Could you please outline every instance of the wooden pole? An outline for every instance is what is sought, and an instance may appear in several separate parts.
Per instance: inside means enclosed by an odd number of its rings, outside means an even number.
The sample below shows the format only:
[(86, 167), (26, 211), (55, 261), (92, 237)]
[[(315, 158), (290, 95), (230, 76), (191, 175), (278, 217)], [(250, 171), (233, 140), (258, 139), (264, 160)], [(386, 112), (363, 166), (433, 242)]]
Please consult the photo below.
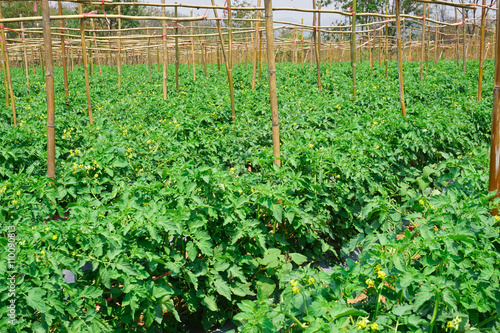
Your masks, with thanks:
[[(313, 39), (315, 47), (315, 54), (317, 69), (317, 77), (318, 91), (321, 92), (321, 75), (320, 54), (320, 45), (319, 25), (320, 27), (319, 18), (319, 12), (318, 15), (318, 20), (315, 12), (313, 15)], [(317, 9), (316, 8), (316, 0), (312, 0), (313, 2), (313, 10)], [(322, 3), (318, 2), (318, 10), (321, 10), (321, 4)]]
[[(235, 120), (235, 112), (234, 93), (232, 69), (229, 58), (229, 56), (226, 56), (224, 41), (221, 28), (220, 22), (218, 19), (217, 11), (214, 7), (214, 13), (219, 34), (219, 39), (221, 44), (221, 48), (225, 63), (227, 72), (230, 92), (231, 107), (232, 117), (233, 123)], [(231, 24), (229, 19), (231, 16), (231, 10), (228, 10), (228, 24), (230, 29)], [(231, 8), (230, 0), (228, 0), (227, 4), (229, 9)], [(212, 5), (215, 6), (215, 0), (212, 0)], [(232, 35), (229, 35), (229, 40), (231, 40)], [(229, 50), (231, 49), (232, 43), (230, 43)], [(228, 30), (231, 31), (231, 29)]]
[(46, 83), (47, 119), (47, 177), (55, 179), (55, 111), (54, 88), (53, 57), (52, 59), (52, 43), (50, 27), (50, 22), (49, 5), (48, 0), (42, 0), (41, 4), (42, 10), (42, 16), (43, 36), (45, 48), (45, 55), (44, 53), (46, 73), (45, 75)]
[[(86, 91), (89, 121), (92, 126), (93, 123), (92, 108), (90, 94), (90, 86), (89, 81), (88, 64), (86, 46), (85, 34), (84, 25), (84, 20), (83, 17), (80, 21), (81, 44), (82, 52), (83, 63), (85, 78)], [(83, 16), (83, 9), (82, 4), (78, 4), (79, 14)]]
[(486, 8), (484, 7), (486, 4), (486, 0), (482, 0), (482, 5), (483, 5), (482, 9), (481, 24), (481, 36), (480, 40), (479, 59), (479, 73), (478, 92), (478, 96), (477, 98), (479, 102), (482, 98), (482, 92), (483, 70), (484, 55), (485, 33), (485, 20)]
[[(193, 81), (196, 81), (196, 65), (195, 60), (194, 41), (194, 37), (191, 37), (191, 47), (192, 59), (193, 77)], [(190, 32), (192, 36), (193, 34), (193, 21), (191, 21), (190, 24)], [(193, 16), (193, 11), (191, 8), (190, 15), (192, 18)]]
[(269, 81), (270, 101), (272, 116), (272, 130), (273, 152), (275, 159), (274, 163), (281, 167), (280, 154), (280, 144), (279, 121), (277, 97), (276, 70), (275, 63), (274, 40), (273, 19), (272, 0), (264, 0), (265, 6), (266, 30), (267, 52), (268, 63)]
[(397, 35), (398, 61), (399, 82), (400, 94), (400, 100), (402, 111), (403, 117), (406, 117), (405, 103), (404, 96), (403, 71), (402, 64), (403, 63), (401, 49), (401, 36), (400, 13), (400, 0), (396, 0), (396, 10), (395, 8), (396, 13)]
[[(176, 37), (174, 38), (175, 44), (175, 73), (176, 91), (179, 91), (179, 60), (180, 56), (179, 51), (178, 32), (178, 26), (179, 25), (175, 24), (175, 35)], [(178, 7), (176, 6), (174, 10), (174, 14), (176, 18), (178, 15)], [(177, 2), (174, 3), (177, 4)]]
[[(260, 11), (257, 11), (256, 16), (258, 20), (256, 23), (255, 30), (254, 45), (253, 52), (253, 57), (252, 62), (253, 60), (252, 77), (252, 89), (255, 89), (256, 74), (257, 56), (258, 47), (259, 39), (260, 18)], [(259, 8), (261, 4), (261, 0), (257, 0), (257, 5)]]
[[(167, 36), (166, 21), (162, 21), (162, 26), (163, 56), (163, 99), (166, 100), (167, 98), (167, 85), (168, 63)], [(161, 7), (161, 13), (162, 17), (165, 17), (165, 7)], [(161, 0), (161, 4), (165, 4), (165, 0)]]
[(427, 10), (427, 3), (424, 3), (424, 11), (422, 27), (422, 32), (421, 51), (421, 55), (420, 74), (420, 82), (424, 81), (423, 80), (423, 67), (425, 51), (425, 39), (426, 15), (425, 17)]
[[(17, 120), (15, 103), (12, 85), (9, 54), (7, 46), (5, 31), (3, 24), (1, 23), (0, 28), (2, 40), (1, 42), (3, 55), (4, 56), (7, 79), (8, 90), (9, 92), (13, 116), (13, 121), (14, 125), (17, 125)], [(0, 19), (3, 18), (1, 10), (1, 5), (0, 8)], [(7, 99), (7, 107), (9, 106)], [(8, 96), (7, 92), (5, 96)]]
[(352, 75), (352, 79), (353, 83), (352, 87), (353, 91), (353, 95), (355, 98), (357, 94), (356, 79), (356, 0), (353, 0), (352, 5), (352, 13), (353, 11), (352, 20), (351, 45), (351, 57)]
[(21, 26), (22, 34), (21, 34), (23, 49), (23, 54), (25, 71), (26, 81), (27, 86), (30, 86), (29, 77), (29, 73), (28, 62), (26, 46), (25, 42), (24, 25), (22, 20), (21, 22)]

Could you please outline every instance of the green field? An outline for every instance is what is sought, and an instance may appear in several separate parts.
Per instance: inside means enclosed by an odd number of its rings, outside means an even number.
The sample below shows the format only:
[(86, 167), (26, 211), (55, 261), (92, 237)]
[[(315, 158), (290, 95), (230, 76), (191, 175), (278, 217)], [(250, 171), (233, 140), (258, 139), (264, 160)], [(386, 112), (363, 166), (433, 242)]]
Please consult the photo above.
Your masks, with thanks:
[[(117, 68), (104, 67), (101, 79), (96, 65), (91, 80), (94, 126), (88, 123), (83, 68), (69, 72), (70, 92), (69, 108), (66, 103), (61, 68), (56, 68), (56, 181), (46, 178), (46, 100), (44, 79), (40, 67), (27, 88), (21, 68), (12, 70), (19, 126), (12, 126), (12, 112), (3, 102), (0, 112), (0, 215), (2, 243), (7, 249), (9, 233), (15, 228), (15, 296), (7, 296), (10, 286), (7, 250), (0, 255), (1, 295), (5, 305), (15, 298), (15, 323), (10, 325), (7, 306), (0, 307), (0, 324), (13, 332), (201, 332), (233, 320), (245, 332), (463, 332), (475, 328), (487, 332), (499, 332), (500, 267), (499, 218), (489, 215), (488, 174), (492, 101), (493, 61), (486, 61), (483, 101), (476, 101), (478, 61), (468, 63), (467, 75), (452, 61), (442, 61), (425, 71), (425, 82), (419, 83), (419, 63), (404, 63), (407, 117), (401, 117), (396, 62), (389, 63), (389, 75), (376, 63), (373, 72), (367, 62), (358, 65), (358, 98), (351, 99), (351, 64), (322, 64), (322, 93), (318, 93), (315, 69), (284, 63), (277, 70), (281, 138), (282, 168), (273, 164), (267, 68), (255, 90), (251, 89), (251, 68), (238, 63), (233, 71), (235, 81), (236, 123), (232, 123), (226, 74), (209, 65), (207, 78), (200, 65), (195, 82), (190, 68), (180, 66), (180, 91), (175, 91), (174, 68), (169, 68), (168, 100), (163, 101), (161, 72), (155, 69), (150, 80), (147, 66), (124, 66), (121, 91), (117, 89)], [(347, 269), (337, 263), (356, 249), (362, 250), (358, 260), (346, 260)], [(69, 284), (62, 279), (64, 268), (77, 274), (75, 283)], [(320, 272), (319, 261), (334, 267), (330, 273)]]

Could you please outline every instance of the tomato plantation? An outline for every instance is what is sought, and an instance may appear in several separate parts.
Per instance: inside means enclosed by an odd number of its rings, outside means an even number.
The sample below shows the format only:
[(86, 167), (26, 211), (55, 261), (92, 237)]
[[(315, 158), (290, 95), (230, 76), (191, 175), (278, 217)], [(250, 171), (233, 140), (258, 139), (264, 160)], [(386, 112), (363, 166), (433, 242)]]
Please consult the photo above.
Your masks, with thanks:
[[(18, 309), (23, 319), (20, 329), (35, 331), (48, 327), (74, 331), (125, 331), (157, 328), (182, 332), (187, 322), (196, 322), (202, 331), (236, 316), (238, 322), (273, 332), (290, 326), (293, 321), (310, 322), (315, 331), (323, 330), (331, 324), (356, 330), (359, 318), (367, 317), (381, 329), (395, 325), (410, 332), (428, 322), (434, 306), (439, 302), (436, 326), (461, 317), (461, 327), (492, 327), (498, 296), (498, 219), (489, 216), (486, 186), (491, 92), (480, 102), (474, 101), (474, 73), (464, 74), (448, 60), (430, 68), (425, 85), (418, 81), (418, 64), (406, 64), (408, 113), (406, 120), (399, 116), (396, 63), (391, 63), (389, 78), (382, 67), (369, 72), (368, 63), (361, 64), (358, 99), (350, 100), (348, 64), (324, 66), (324, 91), (319, 94), (310, 69), (283, 63), (277, 79), (282, 133), (282, 168), (273, 165), (266, 81), (249, 90), (249, 69), (241, 65), (234, 69), (238, 118), (234, 125), (230, 122), (230, 106), (223, 88), (225, 76), (214, 67), (194, 83), (182, 67), (180, 91), (165, 102), (157, 92), (159, 72), (145, 80), (147, 66), (124, 67), (124, 85), (120, 94), (109, 88), (117, 72), (105, 67), (104, 79), (92, 78), (95, 109), (93, 126), (88, 125), (81, 69), (69, 74), (72, 83), (71, 108), (66, 107), (62, 84), (56, 84), (57, 130), (56, 166), (59, 175), (55, 181), (44, 176), (44, 79), (35, 76), (30, 87), (18, 92), (19, 126), (8, 125), (9, 109), (2, 107), (2, 153), (1, 216), (3, 225), (16, 225), (19, 252)], [(332, 274), (320, 273), (315, 262), (326, 259), (331, 265), (358, 247), (365, 249), (357, 262), (347, 259), (348, 270), (336, 264)], [(62, 279), (64, 268), (76, 273), (76, 282), (68, 284)], [(491, 82), (492, 62), (486, 62), (486, 82)], [(23, 81), (21, 70), (13, 71), (14, 81)], [(350, 303), (361, 294), (366, 294), (366, 302)], [(377, 267), (386, 274), (384, 279), (377, 278)], [(412, 225), (401, 232), (403, 221)], [(2, 260), (2, 275), (8, 269)], [(375, 302), (383, 294), (385, 302)]]
[[(356, 10), (347, 13), (352, 19), (351, 62), (342, 61), (342, 38), (338, 37), (338, 62), (332, 46), (321, 54), (319, 24), (315, 15), (307, 64), (304, 46), (297, 54), (297, 29), (290, 50), (280, 45), (281, 59), (275, 65), (273, 38), (266, 40), (268, 59), (258, 61), (263, 75), (257, 74), (257, 52), (251, 62), (242, 50), (239, 61), (232, 62), (231, 1), (227, 5), (229, 46), (226, 59), (220, 21), (215, 17), (222, 49), (201, 42), (200, 60), (195, 60), (194, 43), (183, 45), (191, 60), (179, 61), (179, 18), (175, 4), (175, 37), (166, 37), (166, 15), (162, 6), (162, 44), (153, 45), (158, 60), (151, 62), (151, 35), (148, 28), (147, 62), (126, 54), (122, 63), (121, 20), (118, 24), (117, 63), (109, 59), (112, 48), (102, 50), (92, 21), (93, 41), (85, 42), (84, 20), (91, 17), (110, 19), (134, 17), (111, 14), (83, 13), (82, 3), (78, 3), (79, 15), (64, 17), (59, 6), (59, 19), (80, 18), (80, 30), (69, 27), (66, 37), (81, 38), (70, 31), (81, 31), (82, 65), (63, 49), (59, 59), (64, 67), (52, 66), (52, 42), (44, 43), (45, 68), (35, 66), (35, 49), (31, 69), (26, 51), (9, 43), (2, 24), (2, 50), (6, 103), (0, 106), (0, 222), (2, 250), (0, 257), (1, 292), (0, 325), (8, 332), (215, 332), (220, 329), (235, 332), (500, 332), (500, 220), (493, 178), (495, 171), (500, 81), (494, 60), (488, 60), (484, 35), (486, 7), (483, 3), (481, 49), (480, 56), (453, 60), (438, 55), (438, 35), (435, 27), (435, 59), (424, 68), (424, 35), (420, 61), (412, 61), (411, 39), (404, 59), (401, 50), (400, 2), (396, 0), (397, 39), (391, 54), (379, 44), (379, 61), (374, 61), (375, 36), (356, 63)], [(47, 0), (43, 0), (44, 42), (51, 36)], [(10, 66), (8, 46), (24, 58), (24, 66)], [(168, 62), (167, 38), (175, 38), (174, 61)], [(273, 34), (272, 16), (266, 15), (267, 34)], [(374, 23), (387, 30), (389, 20)], [(265, 0), (266, 14), (273, 7)], [(313, 45), (317, 62), (313, 67)], [(191, 20), (207, 20), (205, 15)]]

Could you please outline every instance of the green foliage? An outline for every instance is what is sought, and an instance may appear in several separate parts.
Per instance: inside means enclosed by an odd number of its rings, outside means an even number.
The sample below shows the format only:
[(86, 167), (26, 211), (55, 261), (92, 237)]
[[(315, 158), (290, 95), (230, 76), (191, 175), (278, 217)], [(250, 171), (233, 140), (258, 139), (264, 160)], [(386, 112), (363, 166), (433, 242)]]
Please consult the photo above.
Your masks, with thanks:
[[(123, 66), (121, 92), (115, 90), (117, 72), (104, 65), (102, 80), (95, 69), (91, 81), (95, 125), (88, 125), (82, 68), (69, 73), (71, 110), (66, 106), (61, 68), (56, 68), (56, 181), (45, 178), (45, 91), (43, 75), (32, 76), (27, 88), (22, 69), (13, 69), (19, 126), (11, 126), (11, 109), (0, 107), (0, 232), (5, 240), (9, 226), (16, 227), (16, 331), (116, 332), (149, 331), (183, 332), (193, 328), (202, 331), (221, 324), (243, 310), (235, 319), (248, 322), (255, 317), (255, 326), (273, 330), (275, 323), (262, 316), (274, 308), (275, 298), (293, 277), (312, 298), (320, 300), (319, 282), (331, 279), (310, 269), (303, 276), (293, 271), (325, 256), (340, 257), (343, 244), (366, 248), (359, 264), (350, 263), (350, 272), (340, 270), (336, 281), (348, 287), (345, 297), (338, 287), (334, 294), (340, 300), (360, 292), (360, 280), (373, 273), (373, 258), (377, 258), (388, 278), (418, 271), (422, 261), (408, 262), (402, 271), (374, 240), (400, 246), (392, 237), (403, 219), (422, 219), (416, 244), (404, 239), (404, 247), (424, 253), (435, 252), (439, 263), (452, 254), (456, 244), (459, 256), (446, 261), (461, 264), (470, 259), (470, 270), (495, 266), (496, 255), (484, 235), (493, 233), (497, 227), (486, 215), (485, 178), (491, 93), (485, 90), (483, 102), (474, 101), (476, 73), (465, 76), (453, 62), (443, 62), (429, 70), (426, 84), (420, 84), (418, 64), (405, 64), (408, 108), (408, 119), (400, 118), (396, 63), (390, 63), (390, 76), (385, 78), (385, 65), (370, 72), (368, 63), (360, 63), (359, 98), (350, 100), (350, 64), (323, 65), (323, 93), (317, 93), (315, 72), (283, 63), (278, 73), (278, 93), (282, 147), (282, 168), (273, 165), (268, 86), (265, 79), (251, 91), (251, 68), (238, 64), (234, 68), (237, 123), (232, 125), (225, 74), (210, 66), (207, 78), (199, 65), (196, 83), (191, 80), (191, 68), (180, 66), (181, 89), (177, 93), (169, 77), (169, 98), (164, 102), (161, 93), (161, 71), (153, 70), (150, 81), (147, 66)], [(488, 314), (493, 315), (491, 298), (496, 296), (495, 269), (476, 275), (470, 286), (484, 289), (483, 302), (467, 320), (474, 326)], [(315, 317), (343, 321), (372, 313), (370, 306), (348, 310), (337, 305), (329, 314), (315, 304)], [(310, 306), (290, 290), (295, 319), (306, 325), (301, 312)], [(462, 314), (474, 299), (464, 290), (464, 299), (455, 305)], [(77, 273), (76, 282), (68, 284), (62, 278), (64, 268)], [(485, 62), (485, 87), (492, 81), (492, 61)], [(420, 292), (420, 309), (425, 312), (434, 303)], [(0, 255), (0, 276), (7, 276), (6, 251)], [(432, 249), (434, 243), (451, 245), (447, 253)], [(7, 326), (6, 307), (0, 308), (0, 324)], [(266, 311), (247, 301), (253, 298), (269, 307)], [(441, 277), (451, 280), (452, 271), (437, 270)], [(445, 305), (449, 296), (442, 288), (438, 290)], [(437, 324), (452, 317), (437, 313)], [(294, 319), (283, 312), (282, 325)], [(466, 257), (474, 250), (481, 262)], [(416, 293), (416, 283), (403, 287)], [(442, 213), (439, 231), (432, 231)], [(389, 313), (381, 306), (379, 319)], [(417, 301), (399, 290), (408, 302)], [(3, 296), (9, 284), (0, 283)], [(67, 213), (67, 219), (49, 219)], [(324, 295), (326, 301), (333, 302), (333, 296)], [(420, 205), (419, 199), (435, 207)], [(484, 283), (491, 278), (491, 289)]]

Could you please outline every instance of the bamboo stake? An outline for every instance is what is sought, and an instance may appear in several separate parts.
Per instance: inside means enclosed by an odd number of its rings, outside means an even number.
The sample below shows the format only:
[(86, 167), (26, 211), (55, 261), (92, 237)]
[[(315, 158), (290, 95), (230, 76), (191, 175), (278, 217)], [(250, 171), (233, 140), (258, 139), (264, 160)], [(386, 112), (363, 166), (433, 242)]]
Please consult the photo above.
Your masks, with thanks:
[[(147, 41), (148, 41), (147, 55), (147, 59), (148, 73), (150, 80), (151, 78), (151, 59), (150, 52), (151, 38), (149, 37), (150, 35), (150, 30), (148, 29), (146, 32), (148, 36)], [(149, 27), (149, 25), (147, 26)]]
[[(85, 78), (86, 91), (89, 121), (92, 126), (93, 123), (92, 108), (91, 104), (90, 91), (89, 77), (88, 68), (87, 56), (86, 45), (84, 25), (84, 20), (83, 17), (80, 21), (81, 44), (82, 52), (83, 63)], [(82, 4), (78, 4), (79, 12), (81, 16), (83, 12), (83, 8)]]
[(466, 62), (467, 58), (466, 39), (466, 32), (465, 15), (465, 11), (463, 8), (462, 12), (462, 16), (463, 20), (462, 24), (463, 28), (463, 55), (462, 53), (463, 59), (463, 72), (466, 73)]
[(1, 49), (2, 58), (1, 60), (2, 66), (2, 70), (4, 78), (4, 85), (5, 95), (6, 107), (7, 109), (10, 105), (9, 100), (9, 85), (7, 77), (7, 71), (6, 66), (5, 55), (3, 47)]
[[(301, 52), (302, 64), (302, 68), (304, 68), (305, 59), (304, 52), (304, 28), (302, 27), (301, 30)], [(301, 22), (301, 23), (303, 27), (304, 23), (304, 19), (302, 17)]]
[(369, 54), (370, 64), (370, 71), (373, 71), (373, 46), (372, 41), (371, 34), (372, 33), (368, 32), (368, 45), (369, 51), (368, 49)]
[[(191, 44), (192, 58), (193, 76), (193, 81), (196, 81), (196, 66), (195, 62), (194, 43), (194, 39), (192, 36)], [(190, 33), (193, 34), (193, 21), (191, 21), (190, 24)], [(193, 11), (191, 8), (190, 15), (192, 18), (193, 16)]]
[[(66, 101), (69, 108), (69, 88), (67, 72), (67, 62), (66, 51), (65, 38), (63, 34), (61, 34), (61, 52), (62, 62), (64, 81), (64, 88), (66, 97)], [(61, 1), (58, 1), (58, 5), (59, 15), (62, 15), (62, 5)], [(60, 19), (60, 24), (61, 32), (64, 27), (64, 21)]]
[(352, 75), (353, 87), (352, 85), (353, 91), (353, 95), (355, 98), (357, 94), (356, 79), (356, 32), (355, 34), (356, 28), (356, 0), (353, 0), (352, 5), (352, 23), (351, 44), (351, 57)]
[(427, 3), (424, 3), (424, 11), (422, 27), (422, 35), (421, 50), (421, 54), (420, 73), (420, 82), (424, 81), (423, 80), (423, 65), (424, 61), (425, 43), (425, 25), (426, 19)]
[[(17, 125), (17, 120), (15, 103), (12, 85), (11, 73), (10, 68), (10, 62), (6, 39), (4, 26), (1, 23), (0, 27), (2, 42), (1, 40), (3, 56), (5, 61), (7, 80), (8, 89), (10, 96), (10, 100), (12, 108), (13, 117), (13, 121), (14, 125)], [(3, 18), (1, 9), (0, 5), (0, 19)], [(7, 99), (7, 107), (9, 106)], [(8, 96), (7, 92), (5, 96)]]
[(262, 60), (262, 39), (263, 33), (261, 30), (259, 33), (259, 60), (258, 58), (259, 65), (258, 80), (259, 84), (261, 80)]
[(398, 61), (398, 68), (399, 80), (400, 96), (400, 100), (402, 112), (403, 117), (406, 117), (405, 103), (404, 96), (404, 91), (403, 72), (402, 63), (403, 63), (401, 51), (401, 37), (400, 14), (400, 0), (396, 0), (396, 15), (397, 31), (397, 35)]
[(412, 62), (412, 29), (410, 26), (409, 31), (409, 62)]
[[(430, 25), (429, 27), (429, 31), (426, 39), (426, 68), (427, 72), (429, 68), (429, 60), (430, 44), (431, 34), (430, 29)], [(430, 17), (430, 6), (427, 6), (427, 12), (426, 17)], [(424, 28), (427, 29), (427, 26)]]
[(36, 75), (35, 66), (35, 58), (34, 51), (33, 47), (30, 47), (31, 53), (31, 57), (32, 61), (31, 63), (32, 65), (33, 75)]
[[(382, 31), (382, 29), (379, 31), (378, 48), (378, 57), (379, 67), (382, 67), (381, 50)], [(382, 28), (383, 27), (381, 25), (380, 28)], [(411, 55), (411, 52), (410, 53)]]
[[(163, 50), (163, 99), (166, 100), (167, 98), (167, 89), (168, 59), (167, 40), (167, 36), (166, 21), (162, 21), (162, 28), (163, 34), (162, 32)], [(162, 17), (165, 17), (165, 7), (161, 7), (161, 13)], [(161, 0), (161, 4), (165, 4), (165, 0)]]
[[(497, 20), (496, 27), (495, 68), (493, 102), (491, 136), (490, 161), (489, 172), (489, 184), (488, 191), (490, 192), (495, 191), (495, 197), (497, 197), (500, 189), (500, 20)], [(493, 215), (498, 215), (498, 209), (494, 209), (491, 213)], [(497, 9), (499, 8), (499, 4), (497, 1)]]
[[(455, 21), (457, 24), (455, 31), (456, 29), (456, 40), (457, 38), (456, 45), (456, 51), (455, 49), (456, 54), (456, 58), (457, 66), (460, 66), (460, 62), (459, 47), (459, 41), (460, 39), (459, 35), (458, 16), (458, 10), (456, 6), (455, 8)], [(436, 18), (437, 20), (437, 16), (436, 14)]]
[(52, 42), (50, 28), (50, 22), (49, 5), (48, 0), (42, 0), (41, 4), (43, 20), (42, 22), (44, 43), (45, 47), (46, 88), (47, 108), (47, 177), (55, 179), (55, 112), (54, 89), (53, 56), (52, 58)]
[(207, 62), (205, 48), (206, 48), (203, 40), (200, 45), (200, 50), (203, 64), (204, 68), (204, 73), (206, 78), (208, 76), (207, 71)]
[[(436, 26), (434, 26), (435, 32), (435, 40), (434, 57), (434, 65), (436, 65), (438, 60), (438, 27)], [(437, 14), (435, 14), (435, 20), (437, 20)], [(457, 51), (458, 49), (458, 43), (457, 45)], [(458, 60), (458, 55), (457, 57), (457, 62)], [(458, 29), (457, 30), (458, 32)]]
[(297, 51), (297, 27), (294, 27), (294, 32), (293, 53), (293, 64), (296, 65), (298, 64), (297, 55), (298, 54)]
[[(121, 75), (122, 77), (121, 68), (121, 39), (122, 38), (118, 39), (118, 47), (117, 60), (118, 80), (118, 89), (121, 89)], [(118, 22), (118, 37), (121, 37), (121, 20), (119, 17)], [(118, 15), (121, 15), (121, 6), (119, 5), (117, 6), (118, 10)]]
[[(313, 39), (315, 46), (315, 54), (317, 69), (317, 77), (318, 91), (321, 92), (321, 76), (320, 55), (320, 37), (319, 30), (318, 26), (320, 26), (319, 19), (319, 12), (318, 14), (318, 18), (317, 20), (316, 13), (314, 13), (313, 16)], [(313, 2), (313, 9), (316, 9), (316, 0), (312, 0)], [(321, 8), (321, 4), (322, 3), (318, 2), (318, 10), (322, 9)]]
[[(386, 36), (385, 37), (385, 61), (386, 73), (386, 77), (388, 77), (388, 62), (389, 58), (388, 45), (388, 22), (386, 22), (385, 27)], [(385, 8), (386, 16), (388, 13), (388, 5), (386, 5), (386, 10)]]
[[(482, 98), (482, 92), (483, 70), (484, 55), (485, 33), (485, 19), (486, 9), (485, 7), (482, 8), (481, 23), (481, 36), (480, 43), (479, 56), (480, 60), (479, 65), (479, 73), (478, 92), (478, 96), (477, 98), (479, 102)], [(486, 5), (486, 0), (481, 1), (484, 7)]]
[[(93, 31), (93, 34), (95, 42), (94, 43), (96, 51), (96, 55), (99, 72), (99, 74), (102, 82), (102, 69), (101, 67), (100, 56), (97, 41), (95, 38), (96, 38), (96, 33), (97, 32)], [(91, 19), (91, 23), (93, 30), (96, 30), (95, 25), (95, 23), (93, 19)], [(63, 37), (62, 35), (61, 38)]]
[[(256, 23), (255, 31), (254, 44), (253, 53), (253, 57), (252, 62), (253, 60), (252, 77), (252, 89), (255, 89), (256, 72), (257, 58), (257, 52), (259, 40), (259, 35), (260, 21), (259, 21), (257, 22)], [(256, 16), (256, 18), (260, 20), (260, 11), (257, 11)], [(257, 0), (257, 5), (259, 8), (261, 4), (261, 0)]]
[(272, 129), (273, 151), (276, 165), (281, 166), (280, 155), (280, 144), (279, 119), (277, 97), (276, 71), (275, 62), (273, 21), (272, 0), (265, 0), (266, 35), (268, 64), (269, 80), (270, 101), (272, 116)]
[[(179, 91), (179, 56), (180, 58), (179, 51), (179, 44), (177, 34), (178, 36), (178, 26), (179, 25), (175, 24), (175, 35), (176, 35), (174, 39), (175, 43), (175, 77), (176, 87), (176, 91)], [(176, 17), (178, 17), (178, 7), (176, 6), (174, 10), (175, 16)], [(178, 2), (174, 3), (177, 4), (177, 3)]]
[(23, 51), (24, 65), (25, 69), (26, 83), (28, 87), (30, 86), (29, 77), (29, 72), (28, 63), (26, 46), (25, 42), (24, 25), (22, 21), (21, 22), (21, 28), (22, 32), (21, 37), (22, 39)]
[(40, 63), (42, 70), (42, 72), (45, 72), (44, 58), (43, 51), (43, 46), (41, 45), (40, 44), (39, 49)]
[(221, 69), (220, 64), (221, 64), (220, 57), (220, 49), (219, 45), (216, 45), (217, 53), (217, 60), (218, 70), (220, 73)]
[[(233, 81), (232, 72), (232, 68), (230, 62), (229, 57), (226, 56), (225, 50), (224, 41), (221, 28), (220, 23), (216, 9), (214, 9), (214, 13), (219, 34), (219, 39), (221, 44), (221, 48), (225, 63), (227, 72), (230, 92), (231, 106), (232, 117), (233, 123), (235, 120), (235, 113), (234, 94)], [(232, 10), (228, 10), (228, 18), (232, 17), (231, 16), (231, 11)], [(230, 0), (228, 0), (227, 4), (229, 9), (230, 9)], [(215, 6), (214, 0), (212, 0), (212, 5)], [(230, 45), (229, 50), (231, 49), (232, 44), (228, 44)], [(230, 28), (231, 24), (228, 23)], [(231, 38), (228, 39), (231, 40)]]

